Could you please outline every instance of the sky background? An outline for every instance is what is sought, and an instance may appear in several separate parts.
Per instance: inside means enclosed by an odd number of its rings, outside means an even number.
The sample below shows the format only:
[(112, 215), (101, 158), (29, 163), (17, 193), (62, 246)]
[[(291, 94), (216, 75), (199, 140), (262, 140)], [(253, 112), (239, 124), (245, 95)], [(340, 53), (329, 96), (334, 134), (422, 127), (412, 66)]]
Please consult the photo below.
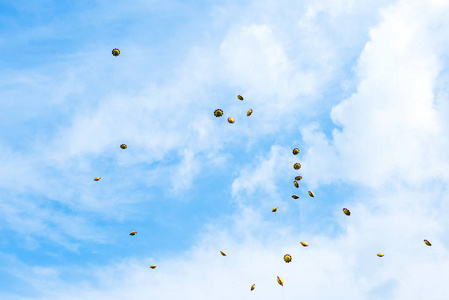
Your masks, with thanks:
[[(449, 2), (442, 0), (293, 1), (289, 0), (193, 1), (112, 1), (0, 0), (0, 221), (0, 300), (196, 299), (370, 300), (375, 299), (448, 299), (449, 253), (449, 18)], [(292, 183), (296, 175), (304, 176), (297, 190)], [(214, 118), (213, 111), (219, 108), (225, 112), (223, 118)], [(282, 260), (286, 253), (293, 255), (290, 265)], [(120, 57), (111, 56), (112, 48), (120, 48)], [(343, 206), (351, 210), (351, 217), (343, 215)], [(292, 169), (295, 162), (301, 162), (301, 170)], [(284, 280), (283, 288), (276, 281), (276, 275)], [(424, 245), (423, 238), (433, 242), (431, 247)], [(299, 242), (306, 241), (310, 246), (304, 249)], [(300, 155), (291, 154), (298, 146)], [(234, 117), (234, 125), (225, 120)]]

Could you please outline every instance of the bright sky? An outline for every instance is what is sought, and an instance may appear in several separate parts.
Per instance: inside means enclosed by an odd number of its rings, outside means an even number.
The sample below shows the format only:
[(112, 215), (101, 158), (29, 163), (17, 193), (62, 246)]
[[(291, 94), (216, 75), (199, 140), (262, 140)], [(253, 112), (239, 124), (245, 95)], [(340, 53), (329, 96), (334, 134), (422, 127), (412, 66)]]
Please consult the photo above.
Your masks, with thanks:
[[(148, 0), (114, 1), (0, 0), (0, 143), (0, 300), (76, 300), (145, 299), (178, 300), (281, 299), (285, 300), (448, 299), (447, 282), (449, 275), (449, 1), (440, 0), (337, 0), (293, 1), (289, 0), (157, 1)], [(303, 176), (298, 189), (292, 184), (296, 175)], [(212, 112), (220, 107), (225, 115), (217, 119)], [(111, 56), (112, 48), (120, 48), (120, 57)], [(292, 255), (292, 263), (282, 261), (285, 254)], [(301, 162), (301, 170), (292, 169), (295, 162)], [(343, 215), (344, 206), (352, 212), (350, 216)], [(283, 287), (276, 282), (277, 275), (285, 282)], [(300, 155), (291, 154), (298, 146)], [(234, 117), (234, 125), (225, 120)]]

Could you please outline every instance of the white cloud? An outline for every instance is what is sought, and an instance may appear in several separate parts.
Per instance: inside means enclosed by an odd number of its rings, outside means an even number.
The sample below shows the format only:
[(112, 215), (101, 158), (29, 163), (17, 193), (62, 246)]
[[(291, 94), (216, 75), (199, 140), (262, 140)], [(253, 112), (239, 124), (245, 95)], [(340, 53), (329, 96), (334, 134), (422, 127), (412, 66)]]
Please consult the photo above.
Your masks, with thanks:
[[(437, 46), (438, 42), (431, 34), (430, 24), (436, 22), (435, 17), (441, 16), (434, 10), (411, 3), (400, 2), (396, 7), (387, 9), (383, 14), (385, 20), (377, 27), (371, 30), (371, 40), (366, 45), (360, 57), (356, 71), (360, 81), (356, 93), (332, 109), (332, 120), (343, 128), (340, 130), (334, 129), (332, 142), (336, 149), (330, 153), (338, 153), (337, 162), (345, 162), (339, 165), (341, 174), (350, 180), (359, 182), (369, 186), (377, 187), (393, 179), (398, 179), (410, 184), (419, 184), (427, 180), (445, 177), (443, 170), (448, 166), (442, 150), (447, 148), (446, 130), (441, 121), (443, 116), (435, 109), (434, 86), (441, 67)], [(422, 10), (429, 10), (427, 17), (421, 15)], [(327, 174), (318, 168), (321, 174)], [(315, 142), (310, 138), (310, 144)]]
[[(335, 299), (421, 299), (425, 296), (434, 299), (442, 299), (444, 283), (436, 284), (447, 277), (447, 224), (443, 212), (448, 213), (447, 198), (440, 183), (430, 182), (434, 179), (446, 180), (447, 125), (443, 113), (434, 106), (437, 99), (444, 108), (445, 87), (441, 87), (438, 100), (434, 91), (441, 69), (441, 55), (446, 49), (431, 29), (440, 24), (445, 29), (444, 6), (416, 5), (422, 2), (400, 2), (384, 11), (381, 23), (371, 30), (371, 39), (363, 50), (356, 69), (359, 81), (356, 93), (332, 109), (332, 120), (343, 129), (333, 131), (333, 140), (329, 141), (316, 122), (303, 129), (302, 136), (309, 147), (303, 162), (304, 181), (312, 187), (337, 182), (361, 184), (369, 188), (355, 193), (359, 200), (349, 203), (352, 214), (347, 220), (347, 230), (341, 235), (328, 235), (329, 228), (343, 225), (343, 218), (335, 224), (314, 223), (326, 233), (315, 235), (294, 227), (281, 218), (267, 220), (258, 208), (280, 199), (277, 182), (290, 175), (284, 168), (292, 170), (291, 151), (287, 146), (272, 146), (266, 159), (262, 153), (253, 161), (241, 166), (240, 177), (233, 182), (233, 196), (239, 201), (239, 210), (235, 215), (216, 221), (189, 252), (159, 258), (147, 257), (75, 271), (92, 276), (92, 282), (67, 283), (60, 274), (68, 271), (32, 269), (20, 274), (36, 287), (41, 286), (42, 299), (147, 299), (181, 299), (185, 297), (199, 299), (242, 299), (254, 294), (272, 298), (282, 295), (286, 298)], [(334, 41), (318, 29), (320, 12), (334, 17), (327, 26), (337, 26), (343, 19), (364, 10), (354, 2), (320, 3), (310, 5), (304, 19), (295, 22), (302, 31), (310, 30), (317, 35), (301, 58), (317, 56), (307, 67), (293, 61), (292, 50), (278, 34), (280, 28), (259, 20), (230, 28), (221, 44), (219, 57), (205, 56), (207, 62), (217, 58), (220, 63), (202, 64), (189, 75), (188, 70), (201, 58), (202, 50), (193, 51), (185, 67), (181, 67), (176, 82), (161, 88), (150, 88), (140, 95), (125, 98), (121, 95), (103, 99), (85, 115), (78, 113), (71, 128), (63, 129), (51, 143), (52, 148), (43, 158), (48, 161), (57, 161), (62, 169), (71, 159), (79, 158), (81, 165), (78, 170), (90, 170), (88, 157), (104, 155), (123, 163), (155, 163), (174, 151), (181, 162), (162, 174), (172, 179), (181, 176), (180, 189), (188, 187), (197, 173), (209, 162), (225, 168), (226, 154), (217, 159), (209, 153), (222, 149), (238, 139), (278, 132), (290, 118), (296, 122), (300, 113), (291, 118), (287, 108), (314, 107), (296, 100), (300, 95), (317, 101), (314, 91), (326, 85), (318, 80), (330, 81), (336, 66), (328, 66), (334, 59), (347, 59), (342, 53), (354, 34), (340, 31), (344, 38), (337, 51), (327, 50)], [(225, 120), (203, 117), (213, 111), (209, 92), (201, 85), (213, 86), (216, 78), (230, 80), (230, 85), (244, 90), (245, 99), (255, 104), (255, 126), (247, 130), (229, 126)], [(134, 158), (120, 156), (111, 150), (124, 140), (137, 152)], [(293, 254), (293, 263), (285, 264), (281, 258), (286, 253)], [(244, 111), (233, 104), (223, 109), (232, 113)], [(271, 199), (254, 199), (257, 190), (267, 194)], [(284, 289), (276, 284), (277, 274), (285, 280)], [(435, 245), (427, 248), (422, 241), (426, 237)], [(305, 239), (311, 246), (306, 249), (298, 244)], [(309, 75), (306, 86), (295, 86)], [(155, 271), (147, 268), (154, 262), (159, 266)], [(221, 249), (229, 254), (225, 258), (218, 255)], [(256, 282), (256, 290), (250, 294), (249, 287)], [(377, 252), (385, 252), (385, 258), (376, 257)], [(219, 76), (212, 71), (216, 67), (223, 73)]]

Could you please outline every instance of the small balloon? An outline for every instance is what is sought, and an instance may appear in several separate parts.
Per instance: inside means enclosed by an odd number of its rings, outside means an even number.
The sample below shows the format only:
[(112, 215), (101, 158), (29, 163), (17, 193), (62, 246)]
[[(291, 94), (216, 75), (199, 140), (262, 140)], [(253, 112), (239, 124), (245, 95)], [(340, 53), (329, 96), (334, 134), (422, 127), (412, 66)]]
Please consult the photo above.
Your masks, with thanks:
[(279, 284), (279, 285), (283, 286), (283, 282), (281, 278), (278, 276), (277, 277), (277, 281)]
[(115, 47), (112, 51), (112, 55), (115, 56), (119, 56), (120, 54), (120, 50), (116, 48)]
[(219, 109), (216, 109), (214, 112), (214, 116), (217, 117), (221, 117), (223, 114), (223, 110)]

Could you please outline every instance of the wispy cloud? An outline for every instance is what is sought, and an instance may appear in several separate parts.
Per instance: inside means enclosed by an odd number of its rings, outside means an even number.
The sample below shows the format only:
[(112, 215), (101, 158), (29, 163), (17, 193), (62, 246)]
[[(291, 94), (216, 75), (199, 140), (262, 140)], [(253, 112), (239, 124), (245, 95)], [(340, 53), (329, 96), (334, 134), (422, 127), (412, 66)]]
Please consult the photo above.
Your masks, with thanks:
[[(3, 273), (18, 279), (32, 292), (16, 293), (32, 299), (180, 299), (243, 298), (255, 282), (253, 294), (266, 297), (325, 299), (420, 299), (424, 297), (444, 299), (444, 279), (447, 274), (447, 171), (447, 64), (447, 3), (435, 1), (359, 2), (351, 1), (300, 3), (271, 1), (205, 6), (201, 12), (174, 1), (155, 7), (140, 2), (113, 6), (103, 2), (72, 16), (94, 28), (90, 32), (106, 32), (101, 26), (114, 24), (111, 32), (96, 40), (89, 38), (78, 51), (58, 56), (57, 63), (0, 75), (5, 79), (1, 87), (11, 101), (2, 101), (2, 112), (3, 140), (0, 210), (2, 232), (13, 232), (10, 239), (2, 241), (5, 253)], [(173, 19), (185, 9), (187, 16), (205, 15), (204, 21), (181, 21), (166, 28), (174, 37), (151, 38), (140, 25), (118, 13), (120, 8), (140, 18), (161, 10)], [(167, 227), (196, 229), (185, 237), (170, 235), (173, 239), (190, 239), (188, 250), (178, 247), (168, 249)], [(302, 162), (300, 190), (293, 188), (293, 162)], [(24, 32), (23, 41), (50, 38), (43, 32)], [(111, 40), (121, 44), (122, 54), (117, 59), (109, 54)], [(44, 262), (28, 258), (38, 250), (46, 253)], [(203, 211), (209, 200), (224, 212)], [(294, 256), (291, 265), (281, 261), (286, 252)], [(212, 113), (217, 108), (224, 109), (225, 117), (215, 118)], [(58, 37), (65, 31), (51, 26), (49, 31)], [(353, 212), (348, 218), (341, 211), (343, 203)], [(291, 146), (300, 146), (301, 154), (294, 158)], [(139, 231), (137, 236), (125, 241), (130, 229)], [(424, 237), (434, 242), (431, 249), (423, 244)], [(285, 279), (283, 288), (276, 283), (276, 275)], [(297, 191), (302, 196), (297, 202), (289, 197)], [(316, 199), (307, 196), (307, 189), (315, 190)], [(237, 119), (233, 125), (225, 121), (229, 115)], [(303, 249), (298, 242), (307, 241), (311, 247)], [(55, 22), (67, 28), (67, 22), (58, 18)], [(127, 32), (114, 38), (119, 27)], [(254, 109), (253, 116), (246, 118), (246, 110)], [(128, 143), (128, 150), (119, 149), (120, 143)], [(280, 206), (277, 214), (271, 213), (272, 206)], [(245, 97), (244, 102), (236, 99), (237, 93)], [(59, 266), (48, 260), (52, 254)], [(220, 249), (228, 253), (225, 258), (219, 254)], [(186, 38), (190, 29), (193, 41)]]

